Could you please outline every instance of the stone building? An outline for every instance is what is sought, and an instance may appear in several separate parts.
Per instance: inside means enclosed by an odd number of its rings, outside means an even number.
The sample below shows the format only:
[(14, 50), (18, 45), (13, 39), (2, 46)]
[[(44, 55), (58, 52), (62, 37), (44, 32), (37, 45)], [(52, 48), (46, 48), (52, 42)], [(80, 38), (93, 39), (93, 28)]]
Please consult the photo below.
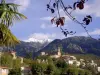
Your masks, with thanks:
[(9, 71), (8, 67), (4, 67), (0, 66), (0, 75), (8, 75)]

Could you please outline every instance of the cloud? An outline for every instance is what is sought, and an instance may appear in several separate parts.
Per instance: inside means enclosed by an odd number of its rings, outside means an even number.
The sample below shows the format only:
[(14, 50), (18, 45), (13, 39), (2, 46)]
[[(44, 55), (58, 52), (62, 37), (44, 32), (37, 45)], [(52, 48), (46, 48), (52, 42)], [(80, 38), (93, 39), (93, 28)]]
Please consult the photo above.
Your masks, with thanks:
[[(55, 39), (60, 39), (64, 38), (63, 34), (59, 35), (61, 34), (53, 33), (52, 34), (46, 33), (35, 33), (31, 35), (30, 36), (28, 40), (23, 40), (26, 42), (38, 42), (42, 43), (46, 41), (50, 42), (54, 40)], [(62, 36), (61, 37), (61, 35), (62, 35)]]
[(39, 19), (41, 20), (50, 21), (53, 17), (47, 16), (49, 17), (43, 17)]
[(20, 7), (19, 5), (19, 11), (25, 11), (28, 7), (30, 4), (30, 0), (14, 0), (14, 3), (21, 5)]
[(56, 27), (56, 25), (52, 24), (47, 24), (43, 23), (40, 27), (43, 29), (52, 28)]
[(43, 23), (41, 26), (42, 29), (45, 29), (46, 27), (45, 23), (44, 25)]
[(82, 10), (77, 10), (76, 13), (79, 14), (91, 14), (97, 17), (100, 17), (100, 9), (99, 11), (100, 7), (100, 0), (95, 0), (90, 4), (85, 4), (85, 8)]
[[(93, 31), (89, 32), (90, 35), (100, 35), (100, 29), (96, 29)], [(86, 36), (88, 35), (86, 33), (82, 33), (79, 35)]]

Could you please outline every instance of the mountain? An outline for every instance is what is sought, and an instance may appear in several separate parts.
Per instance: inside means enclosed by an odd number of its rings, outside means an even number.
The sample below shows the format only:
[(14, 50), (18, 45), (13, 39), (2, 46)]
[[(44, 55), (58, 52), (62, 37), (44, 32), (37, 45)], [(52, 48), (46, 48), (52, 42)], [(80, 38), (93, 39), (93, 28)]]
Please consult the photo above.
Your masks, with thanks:
[[(21, 56), (26, 57), (32, 54), (34, 55), (32, 56), (37, 56), (37, 55), (41, 53), (39, 52), (53, 52), (57, 51), (58, 47), (62, 47), (61, 48), (63, 52), (63, 53), (76, 54), (92, 54), (100, 56), (100, 41), (96, 39), (88, 37), (80, 36), (74, 36), (76, 37), (71, 37), (67, 38), (60, 40), (62, 39), (55, 39), (54, 41), (50, 42), (46, 42), (42, 43), (38, 42), (27, 42), (21, 41), (21, 43), (16, 46), (14, 47), (16, 48), (12, 48), (6, 49), (8, 48), (3, 48), (3, 50), (3, 51), (14, 50), (16, 51), (18, 56)], [(1, 51), (2, 49), (2, 48), (0, 48)]]
[(16, 51), (17, 55), (20, 56), (26, 57), (30, 54), (32, 54), (38, 51), (46, 46), (49, 42), (39, 43), (41, 42), (28, 42), (20, 41), (20, 44), (16, 45), (14, 48), (0, 47), (0, 51), (7, 51), (5, 52), (13, 50)]
[(25, 42), (21, 41), (21, 43), (17, 45), (16, 46), (14, 50), (16, 51), (19, 56), (25, 56), (29, 53), (33, 53), (32, 54), (38, 51), (46, 46), (49, 42), (39, 43), (41, 42)]
[(38, 54), (43, 51), (46, 52), (51, 52), (57, 50), (58, 47), (62, 47), (61, 48), (64, 53), (79, 54), (92, 54), (100, 56), (100, 41), (96, 39), (88, 37), (80, 36), (73, 36), (75, 37), (70, 37), (65, 39), (59, 40), (61, 39), (56, 39), (50, 43), (45, 47), (39, 51), (38, 50)]

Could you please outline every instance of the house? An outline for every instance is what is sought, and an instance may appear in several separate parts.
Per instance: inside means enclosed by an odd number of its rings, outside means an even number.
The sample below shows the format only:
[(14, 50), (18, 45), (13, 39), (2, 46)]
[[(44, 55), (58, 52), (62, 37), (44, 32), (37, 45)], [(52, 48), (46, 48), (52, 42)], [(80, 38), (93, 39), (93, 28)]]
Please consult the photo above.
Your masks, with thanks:
[(2, 67), (1, 65), (0, 70), (0, 75), (8, 75), (9, 71), (8, 67)]
[(98, 72), (100, 72), (100, 67), (97, 67)]
[(97, 64), (92, 60), (91, 59), (91, 63), (88, 63), (92, 66), (97, 67)]
[(76, 61), (76, 66), (78, 66), (78, 68), (81, 64), (81, 62), (80, 61)]
[(15, 51), (11, 51), (11, 53), (13, 57), (13, 59), (16, 59), (17, 58), (16, 53)]
[(84, 59), (80, 59), (80, 61), (81, 63), (85, 61)]
[(45, 52), (41, 52), (41, 56), (43, 56), (47, 54)]
[(31, 68), (29, 67), (21, 67), (21, 75), (32, 75)]
[(75, 61), (71, 60), (69, 60), (66, 62), (70, 65), (73, 65)]

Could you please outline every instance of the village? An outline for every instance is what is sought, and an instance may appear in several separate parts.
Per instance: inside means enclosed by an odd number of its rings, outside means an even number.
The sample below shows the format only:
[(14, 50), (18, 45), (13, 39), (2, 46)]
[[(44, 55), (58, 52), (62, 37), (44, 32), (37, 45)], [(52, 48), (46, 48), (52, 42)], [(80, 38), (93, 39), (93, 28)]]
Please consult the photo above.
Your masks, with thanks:
[[(76, 60), (78, 59), (76, 57), (69, 54), (67, 54), (63, 55), (61, 52), (61, 50), (59, 46), (58, 49), (56, 53), (54, 54), (55, 53), (51, 54), (51, 55), (45, 52), (41, 52), (41, 56), (51, 56), (49, 57), (58, 59), (59, 58), (64, 60), (67, 64), (72, 65), (74, 64), (75, 65), (78, 67), (81, 67), (79, 66), (84, 67), (87, 65), (89, 65), (95, 68), (95, 70), (96, 68), (98, 72), (100, 72), (100, 68), (97, 63), (94, 62), (94, 60), (89, 61), (85, 61), (85, 59)], [(48, 60), (38, 60), (38, 62), (46, 62)]]
[[(59, 59), (59, 58), (64, 60), (67, 64), (71, 65), (75, 65), (76, 67), (80, 67), (80, 65), (83, 69), (86, 65), (89, 65), (97, 69), (98, 72), (100, 72), (100, 66), (99, 68), (98, 64), (96, 64), (93, 60), (89, 61), (85, 61), (84, 59), (77, 60), (77, 58), (76, 57), (69, 54), (62, 54), (61, 51), (60, 46), (57, 51), (53, 53), (49, 54), (45, 52), (41, 52), (40, 56), (42, 57), (43, 56), (49, 56), (51, 58)], [(30, 65), (23, 65), (25, 66), (20, 66), (21, 71), (21, 75), (31, 75), (31, 67), (28, 66)], [(13, 69), (5, 66), (0, 66), (0, 75), (8, 75), (9, 74), (9, 70), (11, 69)], [(24, 63), (23, 59), (24, 61), (24, 57), (21, 57), (17, 56), (15, 51), (10, 51), (12, 52), (8, 53), (12, 55), (12, 59), (15, 60), (18, 58), (20, 59), (20, 63), (23, 64)], [(46, 59), (37, 59), (38, 63), (42, 63), (40, 62), (44, 63), (48, 63), (48, 60)], [(1, 56), (1, 55), (4, 53), (0, 52), (0, 58)]]

